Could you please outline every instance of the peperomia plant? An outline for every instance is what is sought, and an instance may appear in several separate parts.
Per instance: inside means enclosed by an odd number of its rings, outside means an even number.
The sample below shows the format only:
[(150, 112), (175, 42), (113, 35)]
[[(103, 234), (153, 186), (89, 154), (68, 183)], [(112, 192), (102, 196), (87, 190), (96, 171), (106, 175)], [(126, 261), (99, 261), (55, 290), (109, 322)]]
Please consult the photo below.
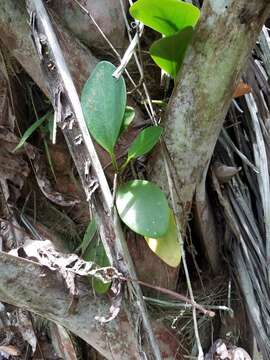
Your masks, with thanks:
[[(126, 161), (122, 164), (118, 164), (115, 153), (115, 146), (119, 137), (132, 121), (135, 115), (134, 109), (126, 106), (126, 89), (125, 82), (122, 76), (117, 80), (113, 76), (115, 69), (114, 65), (106, 61), (102, 61), (97, 66), (83, 88), (81, 99), (81, 103), (88, 129), (93, 138), (110, 154), (115, 172), (121, 175), (122, 172), (131, 161), (151, 151), (158, 141), (162, 133), (162, 128), (158, 126), (150, 126), (141, 131), (129, 147)], [(135, 179), (125, 183), (120, 183), (116, 192), (116, 206), (121, 220), (133, 231), (145, 237), (148, 244), (152, 251), (168, 264), (172, 266), (178, 266), (181, 258), (180, 251), (180, 245), (177, 240), (177, 236), (176, 227), (173, 215), (165, 195), (158, 186), (148, 181)], [(99, 247), (99, 254), (102, 252)]]
[(151, 56), (158, 66), (175, 78), (181, 66), (188, 46), (192, 38), (193, 32), (200, 15), (200, 10), (193, 5), (180, 0), (139, 0), (131, 6), (130, 13), (134, 18), (162, 34), (163, 37), (153, 43), (150, 49)]

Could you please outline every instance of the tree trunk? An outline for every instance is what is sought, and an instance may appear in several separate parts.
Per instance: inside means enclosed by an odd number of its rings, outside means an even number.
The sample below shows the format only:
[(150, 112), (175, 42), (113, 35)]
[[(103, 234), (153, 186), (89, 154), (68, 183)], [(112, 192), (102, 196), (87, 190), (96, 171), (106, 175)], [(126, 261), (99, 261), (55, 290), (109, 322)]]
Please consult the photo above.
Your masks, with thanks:
[[(165, 133), (164, 137), (173, 168), (178, 197), (178, 214), (184, 226), (191, 207), (193, 197), (197, 184), (201, 181), (204, 170), (208, 165), (228, 109), (231, 103), (234, 91), (238, 84), (245, 65), (256, 40), (269, 13), (270, 6), (267, 0), (253, 0), (249, 1), (241, 0), (204, 0), (201, 16), (191, 45), (188, 50), (184, 63), (177, 78), (174, 90), (169, 102), (163, 122)], [(169, 189), (162, 158), (156, 151), (151, 176), (152, 180), (156, 181), (164, 190)]]

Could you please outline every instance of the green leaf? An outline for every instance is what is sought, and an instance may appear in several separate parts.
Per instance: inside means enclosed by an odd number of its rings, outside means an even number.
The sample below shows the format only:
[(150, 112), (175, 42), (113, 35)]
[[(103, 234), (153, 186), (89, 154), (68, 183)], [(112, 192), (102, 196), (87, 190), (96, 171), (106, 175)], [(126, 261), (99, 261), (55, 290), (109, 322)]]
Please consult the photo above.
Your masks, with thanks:
[(132, 143), (128, 151), (128, 159), (133, 159), (137, 157), (141, 156), (147, 153), (155, 146), (159, 139), (163, 130), (161, 127), (157, 126), (152, 126), (147, 128), (140, 132), (140, 133)]
[(120, 134), (122, 134), (129, 126), (133, 120), (135, 116), (135, 112), (134, 108), (130, 107), (131, 106), (126, 106), (126, 107), (122, 123), (120, 131)]
[(191, 40), (194, 31), (192, 27), (187, 27), (174, 35), (162, 38), (154, 42), (150, 48), (150, 52), (151, 56), (157, 65), (168, 73), (174, 78), (176, 77), (179, 70), (181, 66), (188, 46)]
[(25, 132), (22, 137), (20, 141), (13, 151), (14, 152), (21, 148), (32, 134), (33, 134), (36, 129), (38, 129), (51, 114), (51, 112), (47, 113), (42, 117), (34, 122)]
[(147, 243), (151, 250), (167, 264), (170, 266), (175, 267), (179, 266), (181, 259), (181, 249), (179, 241), (177, 235), (177, 229), (174, 216), (172, 210), (170, 210), (170, 218), (169, 227), (167, 233), (163, 236), (159, 238), (150, 238), (144, 237)]
[(157, 238), (164, 235), (167, 231), (169, 224), (169, 206), (165, 195), (159, 188), (158, 186), (150, 182), (142, 180), (133, 180), (119, 187), (116, 194), (116, 203), (117, 209), (122, 220), (125, 224), (135, 232), (144, 236)]
[[(106, 267), (110, 265), (109, 261), (106, 255), (103, 245), (96, 236), (97, 227), (96, 222), (93, 218), (89, 224), (85, 232), (82, 242), (75, 252), (78, 253), (80, 252), (82, 257), (85, 261), (91, 261), (102, 267)], [(110, 283), (104, 283), (100, 280), (93, 277), (90, 280), (93, 287), (95, 291), (99, 294), (103, 294), (107, 292), (111, 285)]]
[(79, 253), (80, 252), (83, 257), (90, 243), (93, 239), (96, 233), (97, 229), (97, 227), (95, 219), (92, 219), (89, 224), (86, 230), (82, 241), (80, 245), (75, 251), (77, 253)]
[(155, 30), (166, 36), (172, 35), (189, 26), (195, 27), (200, 15), (200, 10), (196, 7), (191, 4), (178, 0), (139, 0), (131, 6), (130, 10), (130, 14), (136, 19)]
[(82, 91), (81, 99), (81, 103), (88, 129), (91, 134), (98, 143), (107, 151), (112, 155), (114, 152), (114, 148), (120, 132), (126, 105), (126, 88), (124, 80), (122, 76), (117, 80), (112, 75), (116, 68), (114, 65), (106, 61), (101, 61), (96, 67), (90, 77), (86, 82)]
[[(97, 228), (94, 218), (89, 224), (86, 231), (81, 246), (76, 250), (82, 252), (82, 258), (86, 261), (92, 261), (101, 267), (106, 267), (110, 265), (109, 261), (106, 255), (102, 242), (95, 236)], [(107, 292), (111, 285), (110, 283), (104, 283), (100, 280), (93, 277), (91, 279), (91, 283), (93, 287), (98, 294), (103, 294)]]
[[(94, 262), (101, 267), (105, 267), (110, 266), (110, 264), (108, 258), (107, 258), (105, 250), (102, 243), (98, 238), (95, 242), (95, 240), (91, 242), (90, 243), (83, 257), (84, 260), (88, 261), (92, 261)], [(102, 280), (92, 277), (91, 279), (91, 283), (94, 289), (98, 294), (102, 294), (106, 293), (109, 289), (111, 285), (111, 283), (103, 283)]]

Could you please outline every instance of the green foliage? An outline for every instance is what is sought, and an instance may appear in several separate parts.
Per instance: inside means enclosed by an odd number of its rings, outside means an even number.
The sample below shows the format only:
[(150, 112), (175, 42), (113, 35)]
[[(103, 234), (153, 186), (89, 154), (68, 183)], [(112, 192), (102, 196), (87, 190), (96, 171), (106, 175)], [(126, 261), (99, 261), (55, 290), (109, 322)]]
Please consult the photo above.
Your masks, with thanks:
[(186, 50), (192, 38), (193, 32), (193, 27), (186, 27), (185, 29), (181, 30), (175, 34), (167, 37), (162, 38), (154, 42), (150, 48), (150, 53), (153, 59), (157, 65), (168, 73), (175, 79), (185, 57)]
[(149, 237), (161, 237), (167, 232), (169, 224), (169, 208), (167, 200), (163, 192), (154, 184), (150, 182), (142, 180), (133, 180), (120, 186), (117, 191), (116, 196), (116, 203), (117, 209), (122, 220), (127, 226), (137, 233)]
[(181, 259), (181, 249), (180, 244), (178, 240), (177, 233), (177, 229), (174, 217), (172, 210), (170, 210), (170, 217), (169, 226), (167, 231), (165, 235), (159, 238), (150, 238), (144, 237), (147, 243), (151, 250), (167, 264), (172, 267), (176, 267), (179, 266)]
[(188, 3), (178, 0), (139, 0), (131, 6), (130, 10), (130, 14), (136, 19), (155, 30), (163, 35), (168, 36), (172, 35), (190, 26), (195, 26), (200, 14), (200, 12), (198, 8)]
[(14, 152), (20, 149), (26, 142), (33, 133), (47, 120), (49, 120), (52, 114), (53, 113), (49, 112), (39, 119), (36, 120), (25, 132), (22, 137), (20, 141), (13, 151)]
[(155, 146), (159, 139), (163, 130), (161, 127), (157, 126), (152, 126), (147, 128), (140, 132), (129, 148), (128, 153), (128, 159), (130, 160), (136, 158), (145, 154), (149, 152)]
[(153, 43), (150, 50), (150, 54), (158, 66), (175, 78), (181, 66), (188, 46), (192, 38), (193, 33), (193, 29), (197, 22), (200, 14), (199, 9), (192, 5), (179, 0), (139, 0), (130, 7), (130, 12), (133, 17), (148, 26), (162, 34), (163, 38)]
[(135, 116), (135, 112), (134, 108), (130, 107), (131, 106), (126, 106), (126, 107), (120, 131), (120, 135), (127, 129), (133, 120)]
[[(106, 255), (103, 245), (99, 240), (96, 235), (97, 227), (95, 220), (93, 219), (89, 224), (84, 235), (81, 245), (77, 248), (76, 252), (81, 254), (82, 258), (86, 261), (92, 261), (101, 267), (106, 267), (110, 265), (109, 261)], [(109, 289), (112, 284), (104, 283), (100, 280), (93, 277), (91, 279), (91, 283), (94, 289), (98, 294), (102, 294), (106, 293)]]
[[(114, 148), (120, 135), (131, 123), (135, 115), (134, 109), (126, 106), (126, 91), (124, 79), (115, 80), (112, 75), (115, 69), (113, 65), (107, 62), (101, 62), (97, 66), (90, 78), (86, 83), (83, 89), (81, 100), (82, 107), (89, 132), (100, 145), (111, 155), (113, 167), (117, 173), (121, 173), (130, 161), (151, 151), (158, 141), (162, 133), (162, 128), (158, 126), (152, 126), (145, 129), (138, 135), (129, 148), (127, 159), (120, 168), (117, 163)], [(141, 180), (133, 180), (119, 186), (116, 192), (116, 207), (123, 222), (135, 232), (144, 236), (151, 249), (162, 259), (170, 265), (175, 267), (180, 261), (180, 254), (179, 245), (176, 241), (176, 226), (165, 195), (156, 185), (150, 182)], [(94, 261), (101, 266), (108, 266), (109, 262), (102, 244), (98, 242), (95, 235), (97, 225), (90, 223), (82, 243), (78, 250), (82, 251), (84, 260)], [(111, 286), (93, 278), (92, 284), (97, 293), (105, 293)], [(174, 72), (178, 71), (175, 64)]]
[[(83, 257), (85, 261), (92, 261), (94, 262), (101, 267), (105, 267), (110, 266), (109, 260), (108, 259), (106, 255), (106, 253), (102, 243), (100, 240), (94, 239), (89, 245)], [(111, 285), (111, 283), (105, 283), (100, 280), (96, 278), (92, 277), (91, 280), (92, 285), (95, 292), (99, 294), (103, 294), (107, 292), (109, 289)]]
[(76, 253), (81, 253), (83, 257), (90, 243), (93, 239), (96, 233), (97, 229), (96, 221), (93, 219), (88, 225), (87, 229), (86, 230), (82, 241), (78, 248), (76, 249)]
[(122, 124), (126, 106), (126, 88), (124, 80), (122, 76), (117, 80), (112, 75), (115, 70), (114, 65), (106, 61), (101, 61), (96, 67), (90, 77), (86, 82), (83, 89), (81, 97), (81, 102), (87, 126), (91, 134), (94, 138), (105, 150), (109, 152), (111, 156), (114, 154), (114, 147), (118, 138)]

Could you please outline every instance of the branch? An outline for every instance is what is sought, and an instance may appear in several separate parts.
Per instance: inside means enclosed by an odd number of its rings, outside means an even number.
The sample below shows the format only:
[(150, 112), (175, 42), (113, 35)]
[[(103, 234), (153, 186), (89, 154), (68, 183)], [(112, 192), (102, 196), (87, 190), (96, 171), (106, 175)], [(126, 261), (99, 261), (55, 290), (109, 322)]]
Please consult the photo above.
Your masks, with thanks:
[[(108, 315), (110, 306), (107, 296), (97, 297), (89, 290), (89, 284), (85, 284), (81, 282), (77, 281), (79, 296), (79, 301), (74, 314), (68, 312), (71, 299), (62, 279), (57, 272), (28, 260), (21, 259), (5, 253), (0, 252), (0, 301), (15, 305), (35, 313), (50, 320), (60, 324), (90, 344), (108, 359), (118, 359), (127, 360), (131, 359), (131, 353), (136, 359), (140, 359), (136, 347), (136, 339), (133, 337), (128, 320), (124, 311), (121, 311), (116, 319), (107, 324), (101, 324), (95, 320), (95, 315)], [(165, 349), (167, 347), (166, 342), (164, 342)], [(175, 348), (170, 351), (174, 352)], [(159, 327), (158, 331), (162, 331)]]
[[(112, 203), (112, 195), (84, 119), (78, 95), (72, 80), (48, 16), (41, 0), (30, 0), (27, 2), (33, 38), (42, 66), (43, 73), (47, 83), (50, 97), (55, 110), (56, 117), (65, 137), (79, 174), (84, 188), (87, 200), (91, 200), (91, 206), (98, 224), (100, 236), (110, 263), (129, 278), (137, 278), (127, 247), (116, 210), (111, 211)], [(136, 301), (125, 300), (125, 308), (131, 326), (129, 330), (137, 340), (138, 354), (142, 351), (138, 333), (138, 323), (141, 319), (150, 348), (150, 353), (154, 355), (156, 359), (162, 359), (148, 317), (140, 286), (135, 282), (129, 289), (136, 296)], [(101, 191), (95, 191), (97, 183)]]

